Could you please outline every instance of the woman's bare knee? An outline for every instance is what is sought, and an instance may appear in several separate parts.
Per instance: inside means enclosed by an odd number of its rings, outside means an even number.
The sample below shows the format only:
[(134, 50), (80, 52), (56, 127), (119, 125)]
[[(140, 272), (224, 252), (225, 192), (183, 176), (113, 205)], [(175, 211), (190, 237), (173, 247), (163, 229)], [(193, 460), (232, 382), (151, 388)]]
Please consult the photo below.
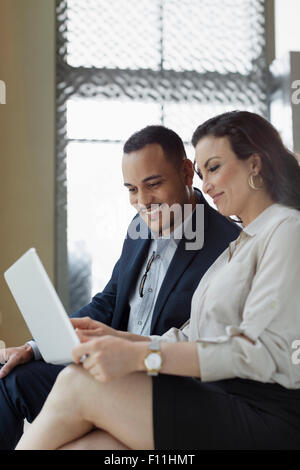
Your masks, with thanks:
[(72, 364), (63, 369), (59, 374), (49, 395), (44, 406), (67, 407), (72, 406), (73, 409), (79, 410), (81, 406), (81, 398), (83, 394), (83, 390), (87, 391), (89, 387), (88, 383), (91, 378), (89, 374), (79, 365)]
[(152, 389), (150, 377), (138, 372), (107, 382), (99, 382), (87, 371), (80, 365), (73, 364), (63, 370), (59, 375), (50, 395), (50, 399), (56, 408), (62, 410), (62, 414), (71, 414), (105, 431), (130, 448), (142, 448), (153, 449), (152, 416)]
[[(90, 374), (89, 374), (83, 369), (81, 365), (71, 364), (63, 369), (58, 375), (54, 386), (61, 389), (68, 388), (69, 393), (76, 387), (82, 387), (84, 382), (90, 378)], [(71, 386), (71, 391), (70, 389)]]
[(130, 450), (126, 446), (112, 436), (105, 432), (96, 428), (89, 433), (82, 437), (61, 447), (60, 450)]

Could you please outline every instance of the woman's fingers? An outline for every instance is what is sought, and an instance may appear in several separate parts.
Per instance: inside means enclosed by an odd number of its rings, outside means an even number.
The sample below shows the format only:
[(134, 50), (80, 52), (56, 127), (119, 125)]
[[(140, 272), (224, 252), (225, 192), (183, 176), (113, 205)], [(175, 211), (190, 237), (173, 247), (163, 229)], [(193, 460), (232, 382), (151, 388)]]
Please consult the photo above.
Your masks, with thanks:
[(76, 346), (72, 349), (72, 356), (75, 363), (79, 363), (82, 357), (89, 354), (92, 350), (92, 346), (93, 342), (91, 341), (89, 336), (84, 342), (83, 334), (82, 336), (82, 340), (80, 344)]

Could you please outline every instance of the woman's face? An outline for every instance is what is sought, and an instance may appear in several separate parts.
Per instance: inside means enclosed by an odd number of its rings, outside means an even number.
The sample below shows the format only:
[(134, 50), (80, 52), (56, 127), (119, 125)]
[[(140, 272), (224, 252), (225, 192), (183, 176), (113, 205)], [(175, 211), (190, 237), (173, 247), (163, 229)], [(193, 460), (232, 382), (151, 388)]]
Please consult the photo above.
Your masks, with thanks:
[(243, 220), (243, 215), (247, 209), (252, 196), (253, 190), (249, 187), (248, 178), (253, 171), (254, 160), (250, 157), (246, 160), (239, 160), (232, 149), (228, 137), (220, 137), (206, 136), (199, 141), (195, 149), (195, 156), (197, 168), (202, 177), (203, 183), (203, 192), (207, 193), (212, 198), (220, 213), (225, 216), (230, 216), (235, 215), (239, 217)]

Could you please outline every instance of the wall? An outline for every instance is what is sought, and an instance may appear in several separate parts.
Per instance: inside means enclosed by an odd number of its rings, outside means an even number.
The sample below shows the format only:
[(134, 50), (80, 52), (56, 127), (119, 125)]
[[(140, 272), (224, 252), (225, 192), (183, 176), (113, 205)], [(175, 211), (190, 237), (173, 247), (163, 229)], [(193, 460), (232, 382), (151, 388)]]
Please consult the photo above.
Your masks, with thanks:
[[(293, 133), (293, 147), (294, 151), (300, 154), (300, 105), (299, 101), (300, 93), (299, 85), (300, 75), (300, 51), (290, 51), (291, 63), (291, 71), (292, 83), (297, 81), (297, 85), (296, 94), (297, 100), (292, 105), (292, 111)], [(293, 87), (292, 91), (295, 92), (295, 90)]]
[(4, 280), (3, 273), (22, 253), (32, 246), (36, 247), (52, 280), (54, 280), (54, 244), (55, 169), (55, 0), (1, 0), (0, 11), (0, 79), (6, 83), (6, 104), (0, 105), (0, 328), (0, 339), (4, 340), (7, 346), (18, 345), (29, 339), (30, 335)]

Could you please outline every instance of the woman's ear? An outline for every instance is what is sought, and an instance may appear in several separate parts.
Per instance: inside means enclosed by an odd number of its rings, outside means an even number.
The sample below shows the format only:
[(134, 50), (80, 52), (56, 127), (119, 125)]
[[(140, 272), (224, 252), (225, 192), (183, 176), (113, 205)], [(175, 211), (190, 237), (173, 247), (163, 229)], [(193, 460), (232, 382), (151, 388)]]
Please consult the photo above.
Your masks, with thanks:
[(249, 158), (250, 170), (253, 174), (257, 175), (260, 173), (262, 166), (262, 160), (260, 155), (256, 153), (254, 154), (252, 154)]

